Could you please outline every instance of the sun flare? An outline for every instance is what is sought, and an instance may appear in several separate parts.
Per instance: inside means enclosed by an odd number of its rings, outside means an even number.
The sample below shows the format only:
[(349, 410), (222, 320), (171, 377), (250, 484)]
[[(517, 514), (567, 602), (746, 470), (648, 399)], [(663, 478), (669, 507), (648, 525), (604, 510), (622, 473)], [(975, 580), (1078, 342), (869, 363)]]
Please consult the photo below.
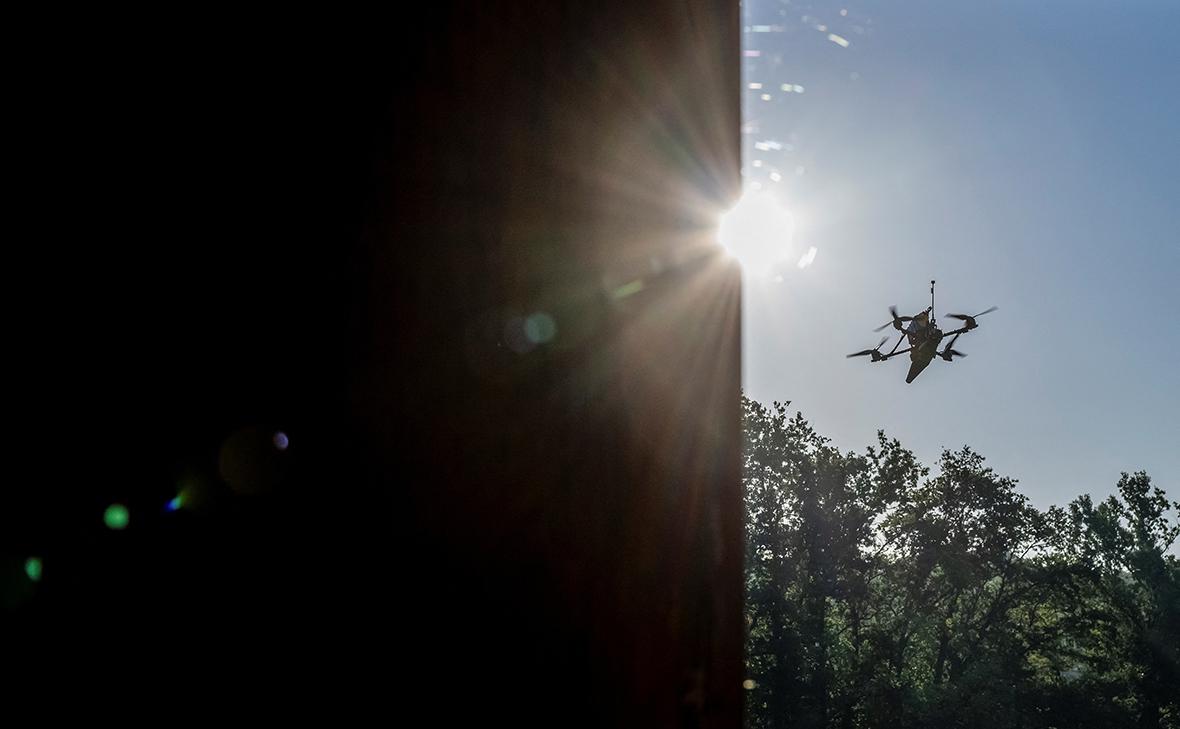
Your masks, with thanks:
[(795, 223), (793, 216), (771, 192), (747, 190), (733, 208), (721, 217), (718, 230), (718, 240), (725, 249), (737, 259), (747, 273), (761, 275), (770, 273), (791, 256)]

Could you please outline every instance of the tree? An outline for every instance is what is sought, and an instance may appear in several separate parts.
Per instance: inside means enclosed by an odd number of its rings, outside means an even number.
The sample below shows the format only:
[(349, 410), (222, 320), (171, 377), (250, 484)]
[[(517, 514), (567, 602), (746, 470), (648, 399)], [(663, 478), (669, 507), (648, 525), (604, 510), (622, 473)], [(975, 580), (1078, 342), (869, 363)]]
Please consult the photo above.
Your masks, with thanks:
[(1012, 479), (997, 474), (969, 447), (943, 452), (933, 476), (902, 444), (883, 435), (862, 454), (841, 452), (783, 403), (767, 406), (743, 400), (746, 434), (744, 456), (747, 518), (748, 727), (1024, 727), (1042, 729), (1053, 727), (1180, 727), (1176, 694), (1180, 679), (1180, 567), (1167, 550), (1180, 534), (1169, 513), (1176, 505), (1142, 473), (1120, 479), (1119, 494), (1095, 506), (1087, 496), (1043, 512), (1033, 508)]
[(813, 430), (800, 413), (789, 419), (786, 404), (775, 402), (770, 409), (746, 398), (744, 405), (746, 436), (744, 460), (748, 520), (747, 559), (747, 617), (750, 628), (748, 662), (755, 688), (750, 691), (751, 726), (786, 726), (823, 727), (829, 724), (833, 686), (831, 651), (834, 639), (832, 606), (865, 593), (866, 551), (872, 546), (874, 521), (879, 517), (889, 487), (875, 475), (869, 458), (841, 453)]
[(1088, 495), (1076, 499), (1069, 507), (1069, 539), (1062, 545), (1078, 567), (1077, 576), (1094, 594), (1082, 625), (1090, 629), (1077, 635), (1086, 649), (1090, 671), (1107, 680), (1125, 681), (1134, 687), (1132, 702), (1141, 728), (1149, 729), (1180, 724), (1180, 564), (1166, 552), (1180, 534), (1180, 525), (1170, 520), (1169, 509), (1180, 509), (1180, 502), (1170, 503), (1162, 489), (1153, 488), (1146, 472), (1120, 476), (1118, 494), (1096, 505)]

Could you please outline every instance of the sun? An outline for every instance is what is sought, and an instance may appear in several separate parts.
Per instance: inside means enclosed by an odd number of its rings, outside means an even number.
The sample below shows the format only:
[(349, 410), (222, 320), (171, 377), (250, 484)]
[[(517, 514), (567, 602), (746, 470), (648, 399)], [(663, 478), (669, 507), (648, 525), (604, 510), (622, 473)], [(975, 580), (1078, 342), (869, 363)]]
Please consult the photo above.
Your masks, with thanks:
[(770, 273), (791, 255), (795, 224), (793, 216), (771, 192), (758, 190), (747, 190), (735, 206), (721, 217), (718, 230), (718, 240), (727, 251), (737, 259), (747, 273), (761, 275)]

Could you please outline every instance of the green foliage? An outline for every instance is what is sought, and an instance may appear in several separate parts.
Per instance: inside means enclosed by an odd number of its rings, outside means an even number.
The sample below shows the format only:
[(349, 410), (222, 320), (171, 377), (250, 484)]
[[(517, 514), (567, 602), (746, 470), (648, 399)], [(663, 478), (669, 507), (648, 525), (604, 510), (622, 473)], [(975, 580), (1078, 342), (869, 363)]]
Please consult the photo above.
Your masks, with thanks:
[(971, 448), (943, 452), (934, 474), (897, 441), (882, 434), (863, 454), (841, 452), (784, 404), (765, 406), (745, 398), (744, 474), (747, 515), (747, 727), (989, 727), (1180, 727), (1180, 564), (1166, 551), (1180, 535), (1172, 511), (1179, 508), (1141, 472), (1119, 480), (1118, 494), (1095, 506), (1088, 496), (1043, 512), (1031, 506), (1012, 479), (995, 474)]

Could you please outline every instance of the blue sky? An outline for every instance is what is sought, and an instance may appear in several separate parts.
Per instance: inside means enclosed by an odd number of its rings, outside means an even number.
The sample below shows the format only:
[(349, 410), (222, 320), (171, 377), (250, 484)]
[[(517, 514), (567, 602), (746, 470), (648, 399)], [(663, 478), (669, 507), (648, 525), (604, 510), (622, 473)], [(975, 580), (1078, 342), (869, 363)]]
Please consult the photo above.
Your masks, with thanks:
[[(1080, 493), (1109, 494), (1122, 471), (1145, 470), (1175, 498), (1180, 498), (1180, 37), (1180, 3), (1148, 2), (947, 3), (937, 2), (791, 3), (748, 0), (744, 9), (745, 159), (747, 184), (767, 189), (794, 217), (794, 236), (782, 238), (783, 266), (746, 273), (744, 378), (747, 393), (760, 401), (789, 400), (842, 449), (863, 449), (882, 427), (932, 464), (942, 447), (973, 446), (1001, 473), (1016, 478), (1036, 505), (1063, 504)], [(955, 345), (970, 356), (949, 365), (936, 360), (913, 384), (905, 385), (906, 362), (875, 364), (843, 355), (875, 345), (890, 303), (911, 314), (929, 305), (929, 279), (938, 279), (937, 315), (1001, 307)], [(813, 245), (815, 262), (802, 270), (794, 264)]]

